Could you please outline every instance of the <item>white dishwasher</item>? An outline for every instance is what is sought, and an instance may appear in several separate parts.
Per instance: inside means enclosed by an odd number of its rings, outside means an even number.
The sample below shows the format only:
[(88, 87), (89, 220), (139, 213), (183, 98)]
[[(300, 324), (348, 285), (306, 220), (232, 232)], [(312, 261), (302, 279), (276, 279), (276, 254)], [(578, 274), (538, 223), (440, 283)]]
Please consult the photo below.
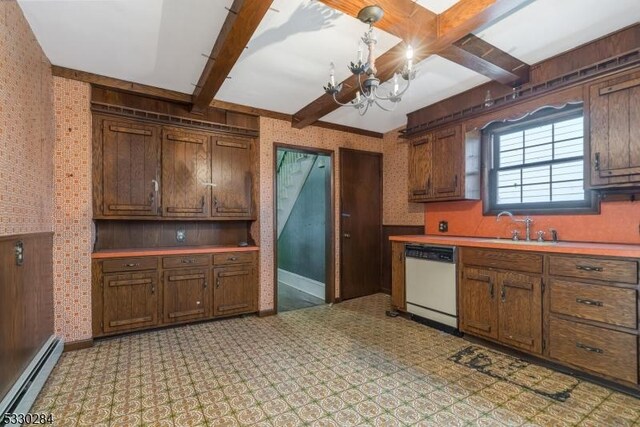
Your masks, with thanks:
[(412, 314), (415, 319), (451, 333), (459, 334), (456, 298), (456, 248), (445, 246), (406, 245), (405, 249), (406, 289), (407, 311)]

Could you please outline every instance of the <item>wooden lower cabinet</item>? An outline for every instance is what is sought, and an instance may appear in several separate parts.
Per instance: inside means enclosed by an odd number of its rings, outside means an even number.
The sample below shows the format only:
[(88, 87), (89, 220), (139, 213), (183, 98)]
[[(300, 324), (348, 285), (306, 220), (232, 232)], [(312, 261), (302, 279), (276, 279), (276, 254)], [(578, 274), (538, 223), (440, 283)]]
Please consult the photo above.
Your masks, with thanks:
[(405, 244), (401, 242), (391, 242), (391, 270), (391, 305), (394, 310), (406, 311), (406, 295), (405, 272)]
[(256, 312), (258, 307), (257, 252), (226, 252), (213, 254), (199, 254), (160, 257), (156, 256), (123, 258), (97, 259), (92, 262), (93, 278), (92, 302), (93, 308), (93, 336), (99, 337), (169, 325), (226, 316)]
[(213, 292), (214, 303), (213, 307), (214, 311), (214, 316), (224, 316), (252, 312), (256, 310), (257, 302), (257, 294), (256, 267), (251, 264), (245, 264), (241, 265), (218, 267), (213, 268), (214, 287)]
[(522, 251), (461, 248), (461, 272), (458, 291), (460, 328), (463, 332), (491, 340), (495, 342), (629, 386), (639, 389), (638, 358), (639, 333), (638, 302), (638, 259), (533, 253)]
[(110, 274), (104, 276), (102, 289), (103, 293), (102, 323), (104, 332), (109, 333), (154, 326), (158, 325), (158, 311), (157, 307), (158, 279), (157, 271), (149, 272)]
[(459, 307), (460, 327), (462, 331), (495, 339), (498, 339), (498, 312), (496, 308), (496, 289), (497, 283), (496, 272), (488, 270), (476, 268), (470, 268), (464, 267), (462, 274), (462, 278), (459, 289)]
[(170, 323), (204, 319), (209, 315), (208, 268), (202, 268), (200, 269), (180, 269), (164, 271), (163, 284), (164, 295), (163, 302), (163, 319), (165, 323)]
[(500, 300), (498, 312), (499, 325), (498, 330), (499, 334), (498, 339), (515, 347), (534, 353), (542, 353), (542, 306), (541, 277), (501, 271), (498, 275), (498, 284), (500, 288)]

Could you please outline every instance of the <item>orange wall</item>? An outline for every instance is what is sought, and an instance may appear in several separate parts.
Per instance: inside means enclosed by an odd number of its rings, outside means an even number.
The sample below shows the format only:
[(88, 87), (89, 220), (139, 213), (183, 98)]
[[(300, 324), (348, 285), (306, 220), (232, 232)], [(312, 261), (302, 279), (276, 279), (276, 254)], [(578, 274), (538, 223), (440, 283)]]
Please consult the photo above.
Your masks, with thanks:
[[(548, 231), (549, 227), (558, 230), (560, 240), (572, 241), (640, 244), (640, 202), (619, 201), (617, 202), (602, 202), (601, 207), (601, 213), (597, 215), (532, 215), (534, 222), (532, 226), (532, 237), (539, 230)], [(442, 235), (500, 238), (511, 237), (511, 230), (518, 228), (524, 235), (524, 226), (520, 224), (515, 224), (508, 218), (503, 217), (498, 223), (495, 216), (482, 216), (482, 201), (462, 201), (454, 202), (431, 203), (425, 205), (425, 234)], [(438, 233), (438, 223), (441, 219), (448, 221), (449, 233)], [(550, 238), (548, 232), (546, 238)]]

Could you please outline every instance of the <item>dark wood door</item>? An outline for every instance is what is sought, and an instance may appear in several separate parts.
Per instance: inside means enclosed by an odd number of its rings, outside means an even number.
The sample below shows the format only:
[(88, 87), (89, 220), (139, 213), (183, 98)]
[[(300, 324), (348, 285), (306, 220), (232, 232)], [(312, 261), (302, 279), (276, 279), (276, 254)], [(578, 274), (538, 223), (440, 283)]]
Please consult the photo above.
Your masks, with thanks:
[(465, 332), (497, 339), (498, 337), (498, 314), (496, 293), (497, 293), (496, 273), (489, 270), (465, 267), (462, 272), (462, 277), (459, 288), (459, 312), (461, 329)]
[(253, 143), (251, 140), (245, 140), (222, 138), (214, 138), (211, 155), (212, 163), (212, 181), (215, 186), (212, 189), (212, 216), (239, 219), (252, 218), (252, 197), (253, 175), (252, 171), (253, 155), (252, 147)]
[(542, 309), (541, 278), (539, 277), (515, 273), (505, 273), (498, 273), (498, 283), (500, 290), (500, 300), (498, 312), (499, 322), (499, 340), (507, 344), (540, 354), (542, 350)]
[(597, 187), (611, 187), (640, 182), (640, 130), (637, 125), (640, 120), (640, 72), (634, 72), (590, 86), (589, 93), (590, 128), (590, 138), (592, 162), (591, 173), (591, 185)]
[(103, 199), (102, 214), (110, 216), (154, 216), (159, 215), (158, 209), (159, 203), (160, 143), (157, 126), (127, 122), (104, 120), (102, 124), (102, 131), (103, 139), (102, 143)]
[(157, 284), (157, 272), (111, 274), (105, 275), (103, 279), (103, 332), (107, 333), (130, 330), (138, 328), (158, 325)]
[(372, 294), (379, 291), (381, 284), (381, 272), (382, 220), (381, 209), (382, 187), (382, 154), (340, 148), (340, 177), (341, 215), (341, 291), (340, 296), (343, 300)]
[(431, 196), (432, 174), (432, 143), (433, 135), (429, 134), (419, 139), (409, 143), (408, 166), (408, 195), (410, 201), (421, 201), (426, 199)]
[(214, 285), (213, 296), (214, 306), (214, 316), (221, 316), (253, 312), (257, 310), (257, 291), (258, 285), (255, 265), (246, 264), (237, 266), (217, 267), (213, 269)]
[(198, 269), (180, 269), (164, 271), (163, 292), (163, 315), (165, 323), (179, 322), (206, 318), (209, 313), (208, 306), (209, 308), (208, 268), (202, 268)]
[(464, 160), (463, 139), (462, 141), (460, 125), (451, 128), (436, 132), (433, 140), (432, 157), (432, 178), (433, 184), (431, 197), (436, 198), (459, 196), (461, 193), (460, 189), (461, 185), (461, 165)]
[(401, 242), (391, 242), (391, 278), (392, 282), (391, 287), (391, 304), (394, 309), (405, 311), (406, 309), (406, 294), (405, 271), (405, 258), (404, 254), (405, 248), (405, 244)]
[(210, 188), (211, 174), (209, 155), (209, 134), (189, 132), (182, 130), (164, 129), (163, 133), (162, 148), (162, 181), (163, 215), (170, 217), (209, 217), (210, 196), (211, 192)]

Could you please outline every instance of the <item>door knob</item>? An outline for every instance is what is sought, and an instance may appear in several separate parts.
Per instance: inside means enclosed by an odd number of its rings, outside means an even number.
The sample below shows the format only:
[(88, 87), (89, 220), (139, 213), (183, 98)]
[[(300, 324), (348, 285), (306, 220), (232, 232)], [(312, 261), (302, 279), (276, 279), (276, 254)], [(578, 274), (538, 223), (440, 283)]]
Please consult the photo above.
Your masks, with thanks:
[(348, 239), (352, 236), (348, 233), (344, 233), (343, 236), (344, 238)]

